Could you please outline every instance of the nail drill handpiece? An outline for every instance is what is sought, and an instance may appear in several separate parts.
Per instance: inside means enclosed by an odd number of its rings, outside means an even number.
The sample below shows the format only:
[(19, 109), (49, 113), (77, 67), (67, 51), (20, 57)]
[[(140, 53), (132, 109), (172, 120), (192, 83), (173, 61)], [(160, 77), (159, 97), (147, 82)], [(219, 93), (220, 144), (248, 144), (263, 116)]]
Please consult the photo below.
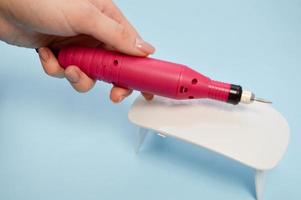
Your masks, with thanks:
[(209, 98), (234, 104), (243, 103), (251, 103), (255, 101), (266, 103), (272, 102), (259, 98), (255, 98), (254, 94), (248, 91), (243, 91), (241, 86), (232, 84), (225, 83), (213, 80), (191, 69), (184, 65), (164, 61), (152, 58), (147, 58), (130, 56), (98, 48), (92, 48), (76, 46), (67, 46), (56, 52), (60, 65), (65, 68), (71, 65), (76, 65), (91, 78), (97, 80), (101, 80), (119, 86), (170, 98), (179, 99)]

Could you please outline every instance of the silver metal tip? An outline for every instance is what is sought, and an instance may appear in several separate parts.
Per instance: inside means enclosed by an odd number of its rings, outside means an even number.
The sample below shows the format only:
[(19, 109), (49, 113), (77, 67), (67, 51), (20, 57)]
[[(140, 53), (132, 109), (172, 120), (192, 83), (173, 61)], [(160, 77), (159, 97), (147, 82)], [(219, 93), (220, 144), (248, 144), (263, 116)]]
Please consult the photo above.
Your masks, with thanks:
[(264, 103), (272, 104), (272, 102), (268, 100), (262, 98), (258, 98), (254, 96), (256, 95), (250, 91), (245, 91), (245, 89), (242, 93), (241, 97), (240, 102), (248, 104), (253, 102), (255, 101), (259, 102)]
[(262, 102), (260, 103), (265, 103), (272, 104), (272, 102), (268, 100), (261, 98), (254, 97), (253, 100), (253, 101)]

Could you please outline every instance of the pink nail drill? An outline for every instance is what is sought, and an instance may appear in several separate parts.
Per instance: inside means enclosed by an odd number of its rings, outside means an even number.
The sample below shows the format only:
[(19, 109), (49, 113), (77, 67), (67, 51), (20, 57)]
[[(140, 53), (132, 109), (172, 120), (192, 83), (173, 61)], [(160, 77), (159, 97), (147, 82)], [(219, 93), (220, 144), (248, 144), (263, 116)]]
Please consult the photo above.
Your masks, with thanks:
[(99, 48), (92, 48), (76, 46), (67, 46), (56, 52), (60, 65), (65, 68), (71, 65), (76, 65), (91, 78), (97, 80), (101, 80), (119, 86), (153, 94), (180, 100), (184, 99), (207, 98), (213, 99), (233, 104), (244, 103), (249, 103), (256, 101), (267, 103), (271, 102), (257, 97), (251, 92), (247, 91), (242, 91), (242, 86), (215, 81), (191, 69), (184, 65), (168, 62), (152, 58), (138, 57), (130, 56), (115, 52), (109, 51)]

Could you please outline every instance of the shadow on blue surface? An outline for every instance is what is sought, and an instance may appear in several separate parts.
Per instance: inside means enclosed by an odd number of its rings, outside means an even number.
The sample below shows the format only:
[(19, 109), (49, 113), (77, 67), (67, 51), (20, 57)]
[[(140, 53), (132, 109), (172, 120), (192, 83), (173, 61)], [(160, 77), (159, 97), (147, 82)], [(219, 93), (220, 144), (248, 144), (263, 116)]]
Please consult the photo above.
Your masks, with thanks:
[(156, 135), (155, 132), (151, 132), (146, 139), (146, 141), (139, 154), (140, 158), (142, 156), (147, 158), (155, 156), (160, 158), (161, 162), (166, 162), (184, 170), (191, 171), (195, 174), (201, 173), (203, 177), (204, 176), (209, 176), (217, 181), (224, 181), (229, 184), (233, 184), (237, 186), (237, 187), (241, 187), (255, 197), (254, 177), (254, 173), (252, 169), (242, 165), (237, 162), (200, 147), (180, 141), (174, 138), (163, 138)]

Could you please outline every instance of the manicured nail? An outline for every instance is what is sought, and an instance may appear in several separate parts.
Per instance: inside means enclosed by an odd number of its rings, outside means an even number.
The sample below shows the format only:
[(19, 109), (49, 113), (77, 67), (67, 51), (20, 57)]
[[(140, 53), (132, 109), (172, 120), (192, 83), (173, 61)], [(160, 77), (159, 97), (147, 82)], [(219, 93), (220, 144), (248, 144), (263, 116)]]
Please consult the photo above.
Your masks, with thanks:
[(68, 80), (72, 83), (75, 83), (79, 81), (80, 80), (80, 76), (79, 72), (75, 71), (77, 70), (72, 70), (72, 71), (66, 74), (65, 75)]
[(40, 59), (45, 62), (46, 61), (48, 60), (49, 56), (47, 49), (43, 48), (39, 48), (38, 51)]
[(155, 49), (152, 45), (140, 38), (137, 38), (136, 41), (136, 47), (141, 51), (146, 54), (150, 54), (154, 53)]

